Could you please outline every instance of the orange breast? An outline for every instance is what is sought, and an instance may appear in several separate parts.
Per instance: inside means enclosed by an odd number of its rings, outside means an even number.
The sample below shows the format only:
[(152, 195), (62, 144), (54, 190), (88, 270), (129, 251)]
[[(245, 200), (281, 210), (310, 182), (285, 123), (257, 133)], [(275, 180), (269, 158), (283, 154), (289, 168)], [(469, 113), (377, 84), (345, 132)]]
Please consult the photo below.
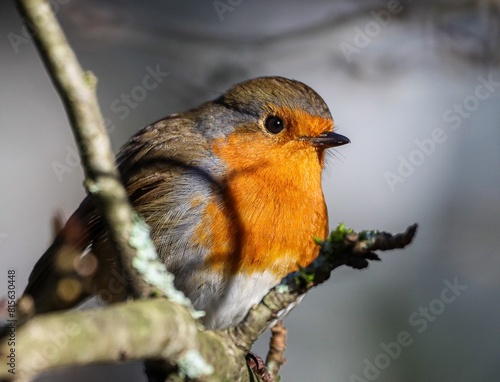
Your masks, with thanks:
[(256, 139), (255, 134), (240, 134), (229, 135), (227, 140), (217, 142), (212, 149), (226, 165), (228, 170), (226, 181), (227, 186), (221, 197), (213, 197), (206, 209), (201, 223), (196, 232), (195, 240), (210, 251), (206, 262), (214, 269), (227, 274), (250, 273), (268, 270), (276, 274), (277, 278), (283, 277), (290, 272), (297, 269), (297, 264), (306, 265), (317, 256), (318, 248), (313, 241), (313, 237), (325, 238), (327, 233), (327, 213), (321, 186), (321, 174), (324, 155), (302, 141), (293, 141), (280, 145), (274, 144), (264, 137)]

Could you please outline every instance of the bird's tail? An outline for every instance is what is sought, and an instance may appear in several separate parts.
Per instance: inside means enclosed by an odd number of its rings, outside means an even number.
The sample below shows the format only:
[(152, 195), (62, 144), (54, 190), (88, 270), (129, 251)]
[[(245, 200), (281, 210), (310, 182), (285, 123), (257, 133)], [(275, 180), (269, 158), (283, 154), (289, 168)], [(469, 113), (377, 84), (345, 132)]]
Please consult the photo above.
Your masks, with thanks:
[(94, 281), (94, 274), (98, 265), (92, 254), (84, 254), (91, 244), (91, 235), (93, 210), (91, 201), (88, 197), (70, 218), (64, 227), (58, 234), (51, 245), (36, 263), (29, 277), (28, 284), (20, 301), (30, 306), (24, 306), (17, 310), (30, 312), (30, 315), (71, 308), (79, 304), (92, 294)]

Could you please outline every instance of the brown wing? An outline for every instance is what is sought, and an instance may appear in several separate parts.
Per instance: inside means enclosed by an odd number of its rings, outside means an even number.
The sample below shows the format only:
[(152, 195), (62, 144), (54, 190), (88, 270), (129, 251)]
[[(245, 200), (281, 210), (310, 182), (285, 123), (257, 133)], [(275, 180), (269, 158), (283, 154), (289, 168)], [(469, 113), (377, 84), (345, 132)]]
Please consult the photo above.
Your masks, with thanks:
[[(186, 229), (195, 225), (200, 216), (199, 210), (190, 205), (193, 195), (198, 193), (202, 198), (208, 197), (215, 181), (209, 174), (209, 169), (203, 167), (202, 160), (207, 154), (207, 146), (205, 138), (194, 128), (195, 120), (187, 114), (169, 117), (145, 128), (130, 139), (123, 147), (118, 155), (117, 162), (131, 202), (139, 213), (151, 227), (151, 234), (161, 256), (166, 262), (169, 253), (179, 247), (189, 245), (180, 237), (185, 236)], [(114, 271), (115, 260), (101, 220), (93, 205), (91, 198), (87, 197), (72, 216), (62, 231), (36, 264), (30, 276), (25, 293), (33, 296), (37, 312), (49, 311), (74, 306), (93, 293), (94, 285), (68, 306), (54, 299), (54, 291), (60, 278), (54, 266), (54, 260), (68, 242), (82, 252), (90, 245), (94, 254), (98, 257), (99, 265), (97, 289), (102, 293), (104, 288), (111, 290), (110, 283), (114, 281), (111, 277), (120, 278)]]

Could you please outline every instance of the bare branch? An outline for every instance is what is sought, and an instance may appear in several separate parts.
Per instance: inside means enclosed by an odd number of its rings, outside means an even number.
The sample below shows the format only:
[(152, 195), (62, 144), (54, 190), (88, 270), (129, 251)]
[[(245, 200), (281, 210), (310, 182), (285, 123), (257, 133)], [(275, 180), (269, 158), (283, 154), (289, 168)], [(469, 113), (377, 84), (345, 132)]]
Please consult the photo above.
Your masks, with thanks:
[[(166, 299), (160, 298), (116, 304), (103, 308), (63, 313), (53, 313), (36, 316), (19, 329), (16, 340), (16, 352), (20, 356), (15, 376), (8, 373), (5, 361), (0, 364), (0, 380), (9, 380), (13, 378), (28, 378), (46, 371), (65, 367), (91, 364), (132, 360), (155, 359), (176, 360), (174, 371), (188, 378), (198, 378), (203, 381), (229, 380), (234, 381), (249, 381), (250, 377), (245, 361), (245, 355), (222, 333), (206, 331), (193, 319), (187, 308), (171, 302)], [(6, 340), (0, 344), (0, 355), (8, 354), (8, 345)]]
[(85, 183), (87, 190), (97, 202), (107, 223), (110, 236), (115, 245), (121, 265), (130, 281), (128, 286), (133, 297), (143, 297), (151, 293), (151, 289), (132, 266), (132, 260), (139, 250), (129, 244), (134, 228), (134, 213), (129, 203), (126, 192), (120, 181), (119, 174), (115, 166), (114, 156), (98, 105), (95, 93), (95, 79), (92, 74), (83, 71), (68, 43), (47, 0), (17, 0), (19, 11), (25, 20), (32, 33), (33, 38), (49, 74), (65, 106), (80, 154), (85, 173)]
[(372, 251), (403, 248), (411, 242), (416, 234), (417, 224), (409, 226), (404, 233), (395, 235), (389, 233), (376, 231), (363, 231), (357, 234), (341, 224), (332, 232), (327, 240), (317, 242), (321, 247), (318, 257), (308, 266), (288, 275), (263, 298), (262, 302), (251, 309), (246, 317), (238, 326), (227, 329), (228, 334), (243, 351), (248, 351), (263, 331), (274, 323), (276, 319), (283, 315), (291, 304), (295, 303), (310, 289), (328, 280), (332, 271), (342, 265), (346, 265), (356, 269), (362, 269), (368, 267), (369, 261), (377, 261), (381, 259)]
[(271, 328), (272, 337), (271, 335), (269, 350), (267, 355), (265, 364), (268, 370), (274, 381), (278, 381), (279, 372), (280, 368), (286, 361), (283, 355), (286, 349), (287, 329), (283, 325), (282, 321), (278, 321), (276, 325)]

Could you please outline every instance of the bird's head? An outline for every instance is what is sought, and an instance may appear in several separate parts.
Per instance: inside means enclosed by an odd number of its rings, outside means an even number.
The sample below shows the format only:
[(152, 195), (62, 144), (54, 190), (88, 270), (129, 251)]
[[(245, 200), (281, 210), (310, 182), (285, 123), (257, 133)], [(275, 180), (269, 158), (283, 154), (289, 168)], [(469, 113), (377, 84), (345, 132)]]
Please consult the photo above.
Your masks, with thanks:
[(241, 117), (241, 122), (228, 131), (228, 139), (240, 142), (240, 152), (246, 151), (245, 145), (254, 148), (250, 151), (257, 153), (262, 150), (292, 154), (307, 149), (314, 150), (320, 154), (321, 160), (324, 149), (343, 145), (350, 142), (348, 138), (333, 131), (334, 123), (331, 113), (322, 97), (311, 88), (301, 82), (281, 77), (260, 77), (239, 84), (230, 89), (215, 102), (232, 110)]

